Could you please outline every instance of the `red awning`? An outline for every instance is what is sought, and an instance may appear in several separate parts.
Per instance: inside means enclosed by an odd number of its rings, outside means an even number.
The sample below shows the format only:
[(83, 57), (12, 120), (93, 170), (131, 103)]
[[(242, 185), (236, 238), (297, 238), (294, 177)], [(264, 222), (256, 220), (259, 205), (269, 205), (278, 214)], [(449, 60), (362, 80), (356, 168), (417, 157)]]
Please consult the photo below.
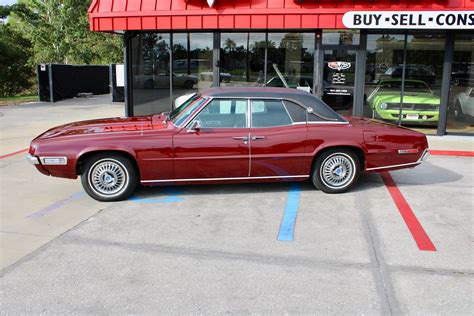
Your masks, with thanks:
[(332, 0), (215, 0), (211, 9), (207, 0), (94, 0), (89, 9), (91, 30), (108, 32), (115, 31), (138, 30), (212, 30), (219, 29), (223, 30), (240, 29), (286, 29), (345, 28), (342, 23), (342, 15), (348, 11), (359, 10), (450, 10), (474, 8), (474, 0), (340, 0), (336, 1)]

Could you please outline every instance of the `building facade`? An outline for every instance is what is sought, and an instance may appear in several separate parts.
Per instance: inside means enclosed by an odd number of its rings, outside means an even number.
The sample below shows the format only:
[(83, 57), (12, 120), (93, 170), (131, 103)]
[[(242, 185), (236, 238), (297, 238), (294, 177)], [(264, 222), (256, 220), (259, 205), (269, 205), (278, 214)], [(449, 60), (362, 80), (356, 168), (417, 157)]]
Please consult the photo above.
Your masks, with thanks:
[(470, 0), (341, 0), (337, 1), (317, 0), (94, 0), (89, 10), (91, 30), (124, 34), (126, 81), (126, 109), (128, 115), (141, 115), (170, 111), (177, 96), (214, 86), (263, 86), (297, 88), (316, 94), (339, 113), (372, 117), (422, 130), (429, 134), (474, 134), (474, 1)]

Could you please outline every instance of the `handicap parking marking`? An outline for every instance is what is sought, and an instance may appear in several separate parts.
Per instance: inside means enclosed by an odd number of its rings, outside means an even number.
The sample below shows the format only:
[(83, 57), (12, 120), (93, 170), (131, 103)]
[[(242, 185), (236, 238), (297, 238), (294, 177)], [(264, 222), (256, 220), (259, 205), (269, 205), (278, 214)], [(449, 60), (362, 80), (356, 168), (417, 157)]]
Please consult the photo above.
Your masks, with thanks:
[(28, 218), (33, 218), (35, 219), (40, 218), (51, 213), (56, 210), (71, 202), (78, 200), (84, 197), (85, 193), (81, 191), (73, 194), (70, 196), (62, 200), (56, 202), (48, 206), (29, 215), (25, 217)]
[(167, 188), (162, 191), (169, 194), (166, 197), (157, 199), (153, 198), (147, 198), (135, 196), (130, 197), (128, 200), (133, 202), (140, 203), (166, 203), (181, 202), (185, 200), (185, 199), (178, 196), (182, 194), (182, 191), (178, 190), (175, 188)]
[(294, 241), (294, 233), (297, 215), (298, 210), (300, 202), (301, 192), (301, 183), (295, 183), (291, 185), (289, 191), (285, 209), (282, 220), (280, 226), (279, 234), (277, 239), (280, 241)]
[(422, 251), (437, 251), (434, 245), (421, 224), (418, 220), (416, 216), (392, 177), (389, 172), (381, 172), (380, 174), (388, 190), (400, 213), (408, 228), (418, 247)]

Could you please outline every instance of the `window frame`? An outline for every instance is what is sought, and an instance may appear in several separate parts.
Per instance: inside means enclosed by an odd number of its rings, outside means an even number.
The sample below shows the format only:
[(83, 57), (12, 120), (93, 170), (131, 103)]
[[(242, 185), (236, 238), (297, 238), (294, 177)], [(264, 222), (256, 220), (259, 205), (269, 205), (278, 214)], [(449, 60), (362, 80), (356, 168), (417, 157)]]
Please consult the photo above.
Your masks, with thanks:
[(230, 129), (234, 128), (236, 129), (241, 128), (248, 129), (250, 125), (250, 119), (249, 115), (250, 103), (249, 98), (233, 97), (210, 97), (208, 100), (201, 108), (197, 109), (196, 113), (190, 117), (188, 121), (183, 124), (183, 128), (190, 128), (195, 119), (214, 101), (217, 100), (245, 100), (247, 101), (247, 105), (245, 115), (245, 120), (246, 126), (244, 127), (236, 127), (238, 128), (232, 127), (204, 127), (202, 128), (206, 130), (223, 129)]
[[(271, 128), (288, 126), (292, 126), (294, 123), (292, 118), (283, 102), (284, 99), (280, 98), (276, 99), (268, 98), (249, 98), (250, 111), (249, 113), (251, 118), (250, 121), (250, 128), (254, 129), (265, 128)], [(280, 103), (289, 119), (290, 123), (290, 124), (281, 125), (263, 126), (261, 127), (253, 126), (253, 118), (252, 103), (255, 101), (259, 101), (263, 102), (267, 101), (274, 102), (278, 102)], [(306, 121), (307, 123), (307, 118)]]

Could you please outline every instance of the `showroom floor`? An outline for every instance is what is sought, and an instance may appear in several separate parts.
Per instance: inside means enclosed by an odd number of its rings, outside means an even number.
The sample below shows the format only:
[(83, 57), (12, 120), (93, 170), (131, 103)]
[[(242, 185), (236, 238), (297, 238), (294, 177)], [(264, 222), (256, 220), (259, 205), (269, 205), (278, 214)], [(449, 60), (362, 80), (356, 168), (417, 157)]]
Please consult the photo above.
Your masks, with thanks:
[(1, 309), (7, 314), (44, 313), (85, 313), (207, 314), (226, 313), (249, 314), (315, 313), (322, 314), (470, 314), (474, 308), (473, 296), (474, 282), (473, 256), (474, 162), (473, 157), (433, 156), (418, 168), (387, 173), (364, 175), (354, 190), (345, 194), (329, 195), (316, 190), (308, 183), (182, 186), (172, 187), (141, 188), (130, 200), (116, 203), (98, 203), (83, 193), (80, 182), (43, 176), (27, 163), (22, 152), (10, 155), (27, 147), (30, 138), (49, 127), (72, 120), (123, 114), (123, 104), (110, 104), (107, 99), (98, 97), (93, 100), (74, 100), (53, 104), (31, 105), (0, 109), (1, 135), (0, 169), (1, 183)]

